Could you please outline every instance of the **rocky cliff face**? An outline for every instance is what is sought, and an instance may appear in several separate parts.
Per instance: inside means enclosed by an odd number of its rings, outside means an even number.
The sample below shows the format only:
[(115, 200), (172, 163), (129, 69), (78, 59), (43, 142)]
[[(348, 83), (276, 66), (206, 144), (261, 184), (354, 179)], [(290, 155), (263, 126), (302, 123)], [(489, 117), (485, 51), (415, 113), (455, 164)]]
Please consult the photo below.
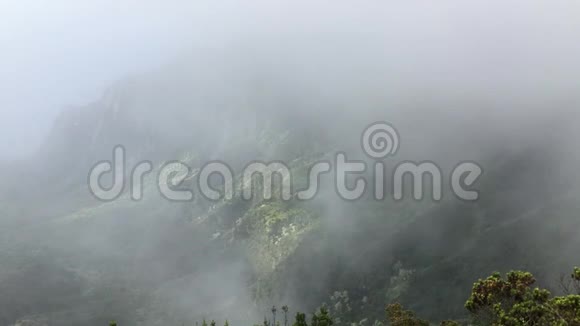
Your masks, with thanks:
[[(561, 144), (569, 129), (561, 122), (557, 136), (528, 139), (525, 134), (510, 135), (510, 124), (491, 135), (473, 126), (481, 126), (485, 118), (436, 132), (446, 118), (457, 118), (455, 114), (418, 109), (408, 116), (394, 109), (346, 110), (351, 106), (381, 106), (382, 102), (359, 102), (356, 91), (338, 93), (336, 100), (322, 95), (331, 89), (264, 70), (239, 62), (227, 65), (179, 63), (150, 74), (118, 83), (92, 104), (63, 112), (42, 150), (28, 166), (43, 167), (32, 173), (23, 173), (18, 201), (2, 200), (3, 216), (14, 221), (27, 220), (25, 226), (14, 224), (4, 230), (0, 290), (1, 323), (26, 325), (29, 315), (53, 325), (102, 325), (112, 319), (129, 324), (155, 325), (188, 323), (205, 318), (228, 318), (244, 322), (261, 320), (266, 306), (288, 304), (295, 309), (311, 309), (326, 301), (338, 300), (335, 291), (346, 291), (354, 307), (347, 317), (354, 321), (361, 315), (380, 317), (385, 302), (398, 300), (429, 318), (457, 316), (473, 280), (497, 269), (524, 268), (549, 281), (556, 277), (547, 270), (567, 270), (579, 244), (576, 196), (578, 188), (571, 164), (560, 164), (563, 159), (575, 162), (574, 144)], [(445, 165), (460, 159), (481, 159), (487, 170), (481, 185), (481, 200), (472, 204), (459, 201), (450, 195), (440, 202), (377, 200), (367, 197), (354, 202), (339, 200), (328, 182), (313, 201), (282, 200), (277, 192), (271, 200), (256, 197), (249, 201), (240, 197), (241, 188), (253, 185), (238, 184), (233, 200), (210, 201), (199, 196), (190, 202), (170, 202), (158, 194), (155, 177), (163, 161), (181, 159), (195, 170), (210, 160), (221, 160), (233, 166), (236, 181), (243, 166), (253, 160), (282, 160), (288, 164), (298, 185), (303, 185), (310, 165), (341, 150), (363, 160), (359, 147), (361, 129), (375, 119), (394, 120), (408, 138), (400, 159), (431, 159)], [(144, 199), (134, 202), (126, 193), (113, 202), (101, 202), (91, 197), (85, 184), (89, 168), (98, 161), (111, 159), (112, 148), (120, 144), (126, 148), (128, 169), (143, 160), (153, 160), (155, 169), (145, 180)], [(26, 284), (43, 279), (32, 293), (10, 291), (9, 284)], [(195, 188), (197, 176), (193, 173), (182, 186)], [(546, 146), (531, 147), (540, 138)], [(459, 134), (471, 128), (472, 133)]]

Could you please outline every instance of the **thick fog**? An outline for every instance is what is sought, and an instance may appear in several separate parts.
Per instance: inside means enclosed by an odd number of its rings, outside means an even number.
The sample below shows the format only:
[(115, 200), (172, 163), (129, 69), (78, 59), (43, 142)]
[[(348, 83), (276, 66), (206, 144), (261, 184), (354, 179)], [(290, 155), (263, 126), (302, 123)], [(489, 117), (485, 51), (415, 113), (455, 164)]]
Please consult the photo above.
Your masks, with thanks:
[(2, 44), (0, 63), (2, 93), (0, 97), (2, 134), (1, 157), (11, 159), (29, 155), (41, 145), (59, 112), (69, 106), (86, 104), (98, 98), (114, 82), (121, 78), (160, 66), (195, 42), (205, 42), (204, 38), (200, 38), (195, 25), (204, 14), (205, 5), (190, 5), (180, 1), (169, 2), (163, 1), (72, 1), (67, 0), (49, 1), (26, 0), (22, 1), (1, 1), (0, 6), (0, 40)]
[[(204, 319), (229, 319), (244, 325), (260, 321), (273, 304), (311, 312), (335, 291), (349, 290), (353, 298), (368, 305), (356, 311), (375, 317), (382, 314), (385, 301), (400, 300), (433, 320), (462, 316), (462, 303), (472, 281), (496, 270), (527, 268), (551, 286), (556, 276), (578, 261), (577, 205), (574, 200), (580, 191), (577, 148), (580, 98), (580, 4), (576, 1), (370, 1), (357, 3), (342, 1), (138, 1), (8, 0), (0, 2), (0, 129), (3, 137), (0, 146), (0, 259), (0, 324), (18, 325), (17, 320), (36, 320), (42, 325), (100, 325), (114, 319), (129, 325), (193, 324)], [(331, 178), (323, 180), (319, 195), (309, 202), (241, 198), (214, 202), (197, 195), (191, 202), (175, 202), (160, 196), (156, 178), (163, 162), (179, 160), (190, 165), (192, 174), (179, 187), (195, 186), (200, 168), (213, 159), (229, 164), (238, 182), (242, 168), (251, 161), (284, 161), (299, 180), (314, 161), (331, 159), (337, 151), (371, 163), (360, 148), (363, 129), (375, 121), (389, 121), (401, 135), (400, 151), (386, 162), (388, 171), (404, 160), (435, 162), (445, 173), (445, 194), (440, 202), (410, 200), (377, 202), (368, 196), (354, 202), (338, 198)], [(112, 156), (114, 146), (124, 147), (128, 172), (142, 161), (152, 162), (153, 172), (145, 177), (143, 200), (132, 200), (129, 188), (112, 202), (97, 200), (88, 187), (90, 168)], [(461, 161), (475, 161), (485, 172), (475, 186), (480, 200), (465, 203), (449, 192), (449, 172)], [(449, 306), (436, 295), (422, 295), (426, 286), (450, 301)], [(217, 189), (223, 181), (211, 179)]]
[(377, 63), (384, 68), (387, 79), (404, 91), (410, 82), (417, 91), (439, 85), (445, 90), (446, 82), (465, 87), (469, 92), (481, 91), (512, 95), (542, 91), (554, 93), (571, 92), (577, 85), (579, 44), (576, 40), (579, 27), (578, 4), (574, 1), (524, 1), (461, 3), (457, 1), (443, 1), (435, 3), (408, 2), (404, 3), (372, 1), (357, 5), (346, 2), (278, 2), (256, 1), (244, 4), (232, 1), (221, 2), (151, 1), (46, 1), (27, 0), (23, 1), (4, 1), (0, 4), (1, 76), (1, 95), (3, 143), (1, 153), (4, 158), (29, 154), (41, 144), (57, 114), (66, 106), (84, 104), (98, 97), (109, 84), (122, 77), (159, 66), (186, 48), (214, 47), (235, 52), (239, 46), (268, 48), (270, 43), (316, 54), (332, 48), (324, 59), (329, 66), (335, 61), (348, 70), (342, 60), (361, 51), (373, 51), (364, 55), (371, 70)]

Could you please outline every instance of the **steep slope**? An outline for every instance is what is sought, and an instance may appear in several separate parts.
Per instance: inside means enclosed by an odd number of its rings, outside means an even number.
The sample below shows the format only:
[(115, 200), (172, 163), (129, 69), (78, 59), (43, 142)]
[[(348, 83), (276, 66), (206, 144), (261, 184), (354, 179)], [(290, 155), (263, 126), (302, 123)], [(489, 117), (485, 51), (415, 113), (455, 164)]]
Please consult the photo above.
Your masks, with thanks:
[[(551, 271), (568, 271), (579, 241), (575, 199), (578, 193), (575, 144), (567, 142), (575, 116), (553, 118), (550, 137), (531, 136), (525, 130), (536, 126), (530, 121), (514, 126), (502, 115), (465, 120), (466, 114), (438, 109), (464, 100), (458, 95), (433, 98), (428, 109), (412, 101), (402, 109), (388, 109), (394, 102), (404, 103), (405, 98), (385, 101), (381, 89), (370, 95), (327, 85), (298, 73), (282, 76), (292, 61), (279, 69), (219, 57), (207, 62), (179, 62), (152, 73), (120, 82), (95, 103), (63, 113), (42, 151), (28, 165), (43, 165), (43, 169), (21, 174), (23, 179), (6, 192), (19, 198), (2, 199), (3, 221), (10, 221), (2, 236), (3, 266), (0, 276), (1, 324), (8, 324), (25, 317), (60, 325), (101, 325), (111, 319), (130, 324), (154, 325), (187, 323), (207, 317), (253, 322), (262, 318), (266, 306), (288, 304), (294, 309), (312, 310), (336, 291), (347, 291), (352, 302), (360, 302), (348, 316), (355, 322), (360, 315), (382, 317), (384, 303), (397, 300), (432, 320), (463, 315), (460, 308), (472, 281), (497, 269), (525, 268), (547, 282), (556, 278)], [(390, 165), (407, 159), (436, 161), (446, 172), (460, 160), (478, 160), (486, 169), (480, 184), (481, 199), (473, 203), (462, 202), (448, 193), (441, 202), (386, 199), (380, 202), (367, 196), (355, 202), (338, 199), (331, 178), (324, 182), (318, 196), (309, 202), (295, 199), (296, 191), (304, 186), (310, 165), (322, 159), (332, 160), (337, 151), (347, 152), (349, 157), (368, 160), (360, 151), (360, 135), (365, 126), (377, 120), (389, 120), (398, 127), (405, 145)], [(229, 163), (238, 182), (244, 165), (256, 160), (288, 162), (296, 185), (290, 201), (284, 201), (277, 192), (270, 201), (258, 196), (249, 201), (240, 197), (242, 187), (261, 187), (259, 182), (237, 185), (235, 198), (214, 202), (197, 195), (192, 202), (168, 201), (158, 193), (156, 177), (164, 161), (180, 160), (192, 167), (192, 173), (181, 187), (196, 188), (196, 170), (212, 159)], [(113, 147), (120, 144), (126, 149), (128, 170), (142, 160), (151, 160), (156, 169), (145, 178), (144, 199), (133, 201), (127, 192), (113, 202), (101, 202), (91, 196), (86, 183), (88, 171), (98, 161), (111, 159)], [(31, 284), (40, 277), (46, 277), (34, 294), (14, 290), (17, 284)], [(446, 119), (464, 123), (438, 131)], [(499, 118), (493, 133), (485, 126)]]

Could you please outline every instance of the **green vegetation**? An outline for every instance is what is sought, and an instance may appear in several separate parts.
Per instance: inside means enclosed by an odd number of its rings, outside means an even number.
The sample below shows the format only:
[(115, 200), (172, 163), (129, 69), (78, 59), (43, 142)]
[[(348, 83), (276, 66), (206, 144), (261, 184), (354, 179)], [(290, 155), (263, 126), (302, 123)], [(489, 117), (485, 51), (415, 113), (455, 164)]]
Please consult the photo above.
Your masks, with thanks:
[[(504, 278), (498, 273), (494, 273), (486, 279), (481, 279), (474, 283), (471, 293), (464, 306), (470, 313), (469, 324), (474, 325), (514, 326), (537, 325), (580, 325), (580, 294), (570, 294), (563, 296), (552, 297), (551, 293), (546, 289), (532, 288), (536, 281), (531, 273), (520, 271), (510, 271)], [(388, 305), (387, 310), (388, 319), (391, 325), (411, 326), (430, 325), (427, 321), (416, 318), (413, 312), (404, 310), (401, 305), (396, 303)], [(580, 277), (579, 268), (575, 267), (568, 284), (572, 284), (575, 289), (580, 289)], [(440, 325), (461, 325), (457, 321), (443, 321)]]
[[(537, 282), (531, 273), (522, 271), (512, 271), (502, 277), (500, 273), (494, 273), (485, 279), (480, 279), (474, 283), (471, 293), (464, 306), (470, 314), (468, 319), (461, 321), (445, 320), (440, 322), (440, 326), (475, 325), (512, 326), (548, 326), (552, 325), (565, 326), (580, 326), (580, 271), (577, 266), (567, 280), (563, 280), (562, 285), (563, 290), (567, 292), (573, 288), (577, 293), (560, 296), (552, 296), (548, 290), (532, 286)], [(360, 326), (366, 324), (367, 318), (357, 322), (349, 322), (336, 315), (332, 315), (328, 307), (324, 305), (312, 314), (310, 323), (307, 322), (307, 317), (305, 313), (297, 312), (292, 326), (336, 326), (341, 325)], [(386, 308), (386, 321), (374, 321), (375, 326), (385, 325), (400, 326), (429, 326), (431, 322), (417, 317), (413, 311), (407, 310), (399, 303), (389, 303)], [(263, 326), (279, 326), (280, 322), (276, 320), (277, 309), (274, 305), (271, 309), (272, 315), (271, 319), (264, 318)], [(340, 296), (342, 300), (338, 304), (348, 302), (348, 297), (346, 293), (337, 292), (332, 298)], [(284, 326), (288, 326), (288, 306), (283, 306), (284, 318)], [(341, 311), (341, 307), (335, 306), (335, 311)], [(203, 319), (202, 326), (207, 326), (207, 322)], [(210, 325), (215, 326), (216, 322), (212, 320)], [(118, 326), (113, 321), (109, 326)], [(224, 326), (229, 326), (227, 319)]]
[[(552, 297), (548, 290), (532, 287), (536, 280), (531, 273), (518, 271), (511, 271), (504, 280), (499, 273), (495, 273), (486, 279), (477, 281), (473, 287), (471, 295), (465, 305), (477, 323), (488, 325), (506, 325), (510, 326), (531, 325), (580, 325), (580, 294), (570, 294), (566, 296)], [(577, 286), (579, 281), (578, 268), (575, 268), (570, 280)]]

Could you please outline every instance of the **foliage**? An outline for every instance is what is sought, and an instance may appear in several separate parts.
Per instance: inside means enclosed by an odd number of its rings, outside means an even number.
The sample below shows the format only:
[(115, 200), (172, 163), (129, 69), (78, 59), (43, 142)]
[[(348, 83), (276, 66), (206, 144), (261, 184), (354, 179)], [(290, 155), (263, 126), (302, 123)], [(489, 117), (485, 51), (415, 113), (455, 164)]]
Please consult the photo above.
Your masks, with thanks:
[[(507, 274), (505, 280), (498, 272), (483, 280), (478, 280), (474, 285), (470, 296), (465, 305), (467, 309), (472, 315), (474, 322), (478, 324), (514, 326), (533, 325), (580, 325), (580, 295), (571, 295), (560, 297), (552, 297), (548, 290), (530, 287), (536, 282), (531, 272), (513, 271)], [(577, 268), (571, 278), (576, 277)]]
[(288, 313), (289, 309), (287, 305), (283, 305), (285, 306), (282, 306), (282, 309), (284, 313), (284, 326), (288, 326)]
[(572, 279), (576, 281), (580, 281), (580, 267), (574, 267), (573, 272), (571, 276)]
[(393, 303), (388, 305), (386, 309), (388, 320), (391, 326), (428, 326), (429, 324), (427, 321), (417, 318), (413, 312), (404, 309), (401, 304), (397, 303)]
[(575, 293), (576, 294), (580, 294), (580, 268), (576, 267), (575, 267), (571, 275), (567, 278), (563, 276), (561, 277), (560, 282), (560, 286), (564, 293), (569, 294)]
[(306, 315), (303, 313), (297, 312), (295, 317), (295, 321), (293, 324), (293, 326), (308, 326), (308, 325), (306, 321)]
[(312, 319), (311, 325), (309, 326), (332, 326), (334, 323), (326, 307), (321, 307), (317, 313), (313, 314)]
[[(471, 293), (464, 307), (470, 312), (472, 319), (471, 325), (513, 326), (580, 326), (580, 294), (553, 297), (547, 289), (532, 288), (536, 281), (532, 273), (521, 271), (512, 271), (502, 277), (500, 273), (494, 273), (485, 279), (480, 279), (473, 284)], [(407, 310), (399, 303), (392, 303), (386, 306), (387, 325), (396, 326), (430, 326), (429, 321), (418, 318), (413, 311)], [(337, 315), (332, 315), (329, 309), (324, 304), (319, 310), (313, 313), (310, 324), (307, 323), (306, 314), (297, 311), (293, 326), (329, 326), (345, 324)], [(350, 311), (348, 292), (337, 292), (331, 297), (335, 306), (333, 312), (339, 315)], [(263, 326), (269, 326), (281, 325), (276, 320), (277, 307), (271, 306), (272, 322), (264, 318)], [(570, 277), (571, 281), (576, 282), (580, 281), (580, 268), (576, 267)], [(450, 320), (440, 322), (440, 326), (460, 326), (459, 322)], [(289, 310), (288, 306), (281, 306), (284, 313), (284, 326), (288, 324), (287, 315)], [(349, 325), (365, 325), (368, 319), (365, 318), (359, 322), (352, 323)], [(373, 325), (380, 326), (384, 324), (377, 320)], [(201, 326), (208, 326), (205, 318)], [(117, 326), (116, 322), (111, 322), (109, 326)], [(212, 320), (209, 325), (215, 326), (216, 322)], [(224, 326), (229, 326), (227, 319)]]

